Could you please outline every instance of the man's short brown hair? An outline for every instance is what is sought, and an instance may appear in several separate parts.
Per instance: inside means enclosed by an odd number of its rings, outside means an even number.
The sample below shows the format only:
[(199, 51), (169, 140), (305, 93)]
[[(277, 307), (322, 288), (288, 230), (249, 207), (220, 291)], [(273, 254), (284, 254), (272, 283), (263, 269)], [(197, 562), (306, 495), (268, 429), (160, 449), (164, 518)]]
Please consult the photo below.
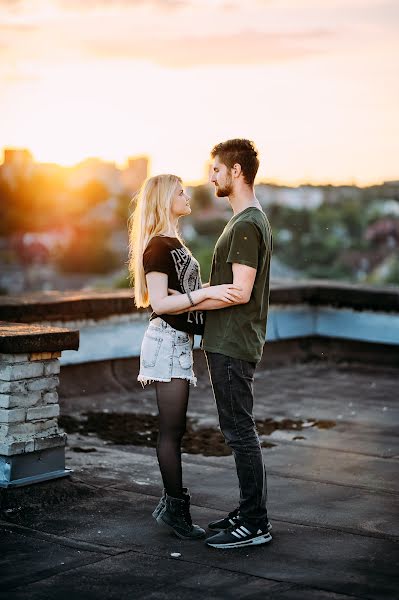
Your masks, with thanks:
[(231, 169), (236, 163), (240, 164), (245, 182), (249, 185), (253, 185), (259, 166), (258, 151), (257, 151), (253, 142), (246, 139), (232, 139), (215, 145), (211, 152), (212, 159), (218, 156), (221, 162)]

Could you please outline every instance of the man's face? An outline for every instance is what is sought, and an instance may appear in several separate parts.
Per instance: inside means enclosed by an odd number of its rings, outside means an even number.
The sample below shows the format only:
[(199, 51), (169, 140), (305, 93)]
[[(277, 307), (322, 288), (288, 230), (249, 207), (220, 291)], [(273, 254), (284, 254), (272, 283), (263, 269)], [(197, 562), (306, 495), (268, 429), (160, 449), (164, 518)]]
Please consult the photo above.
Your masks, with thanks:
[(211, 173), (211, 181), (215, 186), (215, 192), (217, 197), (226, 197), (230, 195), (233, 191), (233, 181), (230, 169), (226, 165), (220, 161), (218, 156), (216, 156), (213, 161)]

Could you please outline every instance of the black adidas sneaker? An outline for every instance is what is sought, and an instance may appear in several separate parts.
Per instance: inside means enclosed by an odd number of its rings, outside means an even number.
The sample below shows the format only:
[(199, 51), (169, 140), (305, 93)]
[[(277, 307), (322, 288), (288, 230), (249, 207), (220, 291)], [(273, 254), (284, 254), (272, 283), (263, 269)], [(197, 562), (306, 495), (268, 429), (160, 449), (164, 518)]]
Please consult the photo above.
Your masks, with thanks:
[(241, 520), (236, 523), (236, 524), (225, 530), (204, 540), (206, 544), (212, 547), (221, 549), (236, 548), (253, 545), (258, 545), (268, 543), (273, 539), (269, 532), (267, 524), (259, 526), (253, 526)]
[[(232, 526), (237, 525), (240, 521), (239, 513), (239, 509), (237, 507), (235, 510), (230, 512), (227, 517), (217, 520), (213, 521), (208, 524), (208, 528), (212, 531), (224, 531)], [(268, 520), (267, 526), (269, 533), (272, 529), (272, 525)]]

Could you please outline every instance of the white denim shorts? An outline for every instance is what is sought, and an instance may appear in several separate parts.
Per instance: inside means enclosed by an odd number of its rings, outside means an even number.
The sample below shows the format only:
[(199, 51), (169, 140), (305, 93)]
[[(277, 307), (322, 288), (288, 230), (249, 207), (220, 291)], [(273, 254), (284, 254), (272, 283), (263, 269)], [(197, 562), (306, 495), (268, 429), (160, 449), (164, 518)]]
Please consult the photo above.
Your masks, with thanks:
[(176, 330), (160, 318), (157, 317), (150, 322), (143, 339), (141, 347), (140, 360), (140, 371), (137, 380), (140, 381), (143, 387), (147, 384), (155, 381), (170, 382), (172, 378), (186, 379), (195, 386), (197, 381), (193, 369), (193, 342), (194, 336), (190, 334)]

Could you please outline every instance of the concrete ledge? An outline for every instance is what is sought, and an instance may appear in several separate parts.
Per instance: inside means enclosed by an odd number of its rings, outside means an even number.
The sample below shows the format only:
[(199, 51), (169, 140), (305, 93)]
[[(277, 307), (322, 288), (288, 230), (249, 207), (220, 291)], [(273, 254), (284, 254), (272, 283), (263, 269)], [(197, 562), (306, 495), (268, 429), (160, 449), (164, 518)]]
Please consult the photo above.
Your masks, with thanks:
[(0, 313), (1, 319), (8, 321), (30, 323), (44, 321), (72, 321), (84, 319), (102, 319), (111, 315), (138, 312), (133, 304), (133, 290), (128, 290), (85, 292), (60, 292), (56, 291), (46, 292), (39, 292), (14, 296), (0, 296)]
[[(303, 306), (271, 306), (268, 319), (266, 345), (276, 341), (319, 336), (355, 340), (360, 342), (399, 345), (399, 315), (392, 313), (382, 313), (367, 311), (359, 312), (349, 309), (339, 309), (328, 307)], [(142, 339), (148, 324), (147, 319), (115, 320), (89, 325), (85, 325), (80, 328), (80, 348), (78, 353), (68, 350), (64, 352), (60, 360), (62, 366), (66, 365), (125, 358), (139, 356)], [(200, 336), (195, 336), (195, 349), (200, 347)]]
[(271, 304), (307, 304), (321, 306), (330, 306), (338, 308), (351, 308), (355, 310), (367, 310), (399, 313), (399, 286), (384, 286), (378, 287), (361, 284), (352, 284), (338, 281), (316, 280), (290, 282), (282, 281), (273, 281), (271, 288)]
[[(147, 325), (147, 311), (137, 311), (134, 306), (132, 289), (105, 292), (59, 292), (37, 293), (15, 297), (0, 297), (0, 310), (3, 315), (19, 320), (57, 325), (57, 328), (42, 328), (38, 325), (20, 325), (20, 348), (30, 348), (22, 351), (43, 351), (55, 348), (65, 350), (60, 360), (61, 366), (123, 359), (139, 355), (142, 338)], [(271, 302), (267, 332), (267, 343), (284, 340), (311, 337), (332, 338), (374, 344), (399, 346), (399, 288), (391, 286), (381, 288), (337, 282), (313, 280), (300, 282), (274, 281), (271, 287)], [(43, 348), (43, 339), (37, 346), (31, 334), (36, 331), (48, 335), (48, 348)], [(10, 342), (7, 336), (6, 323), (3, 322), (5, 332), (0, 340), (10, 350), (16, 342), (15, 335)], [(79, 332), (58, 328), (59, 324), (80, 329), (80, 351), (75, 353), (79, 343)], [(63, 333), (71, 337), (62, 339), (56, 344), (56, 335)], [(196, 337), (195, 348), (199, 347), (200, 338)], [(18, 322), (8, 324), (15, 328)]]
[(317, 336), (356, 340), (364, 342), (399, 345), (399, 314), (367, 311), (358, 311), (351, 309), (339, 309), (331, 307), (313, 306), (282, 307), (271, 307), (269, 314), (267, 330), (267, 342), (298, 337)]
[[(132, 314), (147, 314), (146, 310), (137, 310), (134, 305), (132, 289), (89, 292), (42, 292), (0, 297), (0, 319), (7, 321), (30, 323), (45, 321), (50, 322), (59, 321), (63, 322), (90, 319), (99, 320), (113, 315)], [(271, 282), (270, 300), (272, 305), (289, 305), (308, 304), (322, 306), (344, 307), (359, 310), (368, 310), (399, 313), (399, 288), (392, 286), (376, 287), (332, 281), (316, 280), (290, 282), (277, 280)]]
[(79, 331), (62, 328), (48, 326), (0, 321), (0, 353), (11, 354), (37, 353), (50, 352), (59, 352), (67, 349), (76, 350), (79, 348)]

